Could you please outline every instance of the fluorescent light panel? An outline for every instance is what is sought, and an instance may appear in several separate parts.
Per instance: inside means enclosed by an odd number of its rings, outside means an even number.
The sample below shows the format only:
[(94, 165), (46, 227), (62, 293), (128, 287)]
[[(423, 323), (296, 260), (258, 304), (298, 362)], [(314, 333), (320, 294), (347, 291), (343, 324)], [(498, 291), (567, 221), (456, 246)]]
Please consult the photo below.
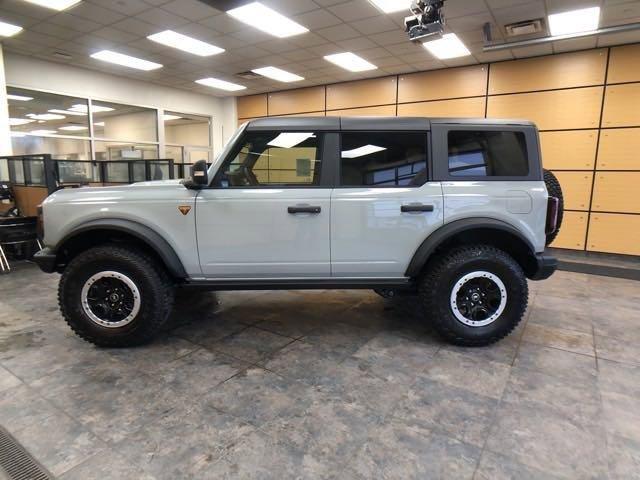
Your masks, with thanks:
[(471, 53), (458, 37), (453, 33), (443, 35), (440, 39), (426, 42), (423, 45), (432, 55), (439, 59), (447, 59), (460, 57), (470, 55)]
[(83, 131), (88, 129), (88, 127), (77, 125), (70, 125), (68, 126), (64, 126), (59, 128), (58, 130), (67, 131)]
[[(80, 113), (87, 114), (88, 112), (88, 108), (86, 104), (74, 104), (69, 110)], [(109, 107), (97, 105), (98, 104), (92, 104), (92, 109), (93, 113), (97, 113), (113, 111), (114, 109)]]
[(196, 79), (196, 83), (207, 86), (213, 88), (229, 91), (237, 91), (242, 90), (247, 88), (241, 85), (215, 78), (210, 77), (197, 80)]
[(548, 16), (549, 29), (552, 36), (566, 35), (579, 32), (592, 31), (598, 29), (600, 14), (600, 7), (592, 7), (583, 9), (569, 11)]
[(34, 122), (35, 121), (30, 119), (14, 118), (9, 118), (9, 125), (12, 126), (18, 126), (23, 125)]
[(7, 94), (7, 99), (11, 100), (20, 101), (29, 101), (33, 100), (33, 97), (24, 96), (20, 95), (11, 94)]
[(183, 117), (177, 115), (165, 114), (163, 115), (163, 119), (165, 122), (173, 120), (182, 119)]
[(382, 151), (386, 150), (386, 148), (369, 144), (364, 146), (355, 149), (344, 151), (343, 150), (341, 154), (342, 158), (356, 158), (368, 155)]
[(78, 111), (69, 110), (55, 109), (51, 109), (47, 111), (50, 113), (65, 115), (76, 116), (85, 116), (88, 114)]
[(225, 50), (221, 48), (171, 30), (167, 30), (150, 35), (147, 38), (155, 42), (174, 48), (193, 54), (204, 57), (218, 54), (224, 52)]
[(268, 145), (273, 147), (288, 148), (292, 148), (310, 138), (315, 138), (315, 133), (293, 132), (286, 132), (278, 135), (278, 136), (268, 143)]
[(253, 72), (266, 77), (282, 82), (292, 82), (304, 80), (304, 77), (300, 76), (273, 66), (258, 68), (251, 71)]
[(303, 26), (259, 2), (254, 2), (249, 4), (227, 11), (228, 14), (240, 21), (266, 33), (280, 38), (284, 38), (308, 32), (309, 30)]
[(53, 9), (59, 11), (64, 10), (79, 3), (82, 0), (24, 0), (29, 3), (30, 3), (47, 8)]
[(35, 120), (49, 121), (50, 120), (60, 120), (66, 118), (65, 115), (55, 114), (49, 113), (39, 114), (35, 114), (31, 113), (26, 115), (26, 116), (31, 118)]
[(22, 27), (8, 23), (0, 21), (0, 36), (5, 37), (10, 37), (22, 31), (23, 29)]
[(370, 2), (383, 12), (386, 13), (393, 13), (401, 11), (406, 11), (408, 15), (411, 4), (411, 0), (370, 0)]
[(57, 133), (57, 131), (53, 130), (48, 130), (43, 129), (39, 130), (34, 130), (30, 132), (28, 132), (32, 135), (53, 135)]
[(353, 72), (359, 72), (377, 69), (377, 67), (359, 56), (351, 52), (344, 52), (325, 56), (324, 59), (340, 67)]
[(131, 56), (108, 50), (102, 50), (91, 55), (90, 57), (103, 61), (140, 70), (148, 71), (157, 69), (162, 67), (164, 65)]
[(94, 122), (94, 126), (104, 127), (105, 126), (105, 122), (103, 121), (101, 122)]

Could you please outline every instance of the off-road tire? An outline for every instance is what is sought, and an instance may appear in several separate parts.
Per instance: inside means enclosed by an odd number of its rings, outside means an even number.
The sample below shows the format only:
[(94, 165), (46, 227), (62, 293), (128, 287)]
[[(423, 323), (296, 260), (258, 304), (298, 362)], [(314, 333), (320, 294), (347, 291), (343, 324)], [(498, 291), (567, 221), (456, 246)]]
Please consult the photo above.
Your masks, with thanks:
[[(162, 265), (141, 251), (133, 248), (113, 245), (105, 245), (92, 248), (76, 256), (65, 269), (60, 281), (58, 293), (59, 304), (63, 317), (73, 331), (83, 339), (100, 347), (131, 347), (147, 343), (155, 337), (165, 324), (172, 308), (174, 296), (174, 288), (170, 277)], [(140, 310), (130, 323), (117, 328), (110, 328), (99, 325), (89, 318), (82, 307), (81, 294), (85, 282), (93, 275), (103, 271), (114, 271), (126, 275), (134, 282), (140, 293)]]
[[(496, 342), (511, 333), (521, 320), (526, 310), (528, 302), (528, 290), (526, 278), (521, 267), (512, 257), (503, 251), (488, 245), (455, 247), (428, 263), (419, 285), (419, 296), (426, 314), (441, 337), (452, 344), (466, 346), (484, 346)], [(497, 276), (503, 283), (506, 288), (506, 306), (497, 319), (485, 326), (470, 326), (457, 319), (452, 309), (450, 298), (455, 285), (464, 276), (475, 271), (485, 271)]]
[(544, 169), (544, 180), (549, 196), (555, 197), (559, 200), (557, 220), (556, 230), (552, 233), (546, 236), (546, 245), (550, 244), (554, 241), (558, 234), (562, 223), (563, 217), (564, 203), (562, 189), (560, 183), (555, 175), (551, 171)]

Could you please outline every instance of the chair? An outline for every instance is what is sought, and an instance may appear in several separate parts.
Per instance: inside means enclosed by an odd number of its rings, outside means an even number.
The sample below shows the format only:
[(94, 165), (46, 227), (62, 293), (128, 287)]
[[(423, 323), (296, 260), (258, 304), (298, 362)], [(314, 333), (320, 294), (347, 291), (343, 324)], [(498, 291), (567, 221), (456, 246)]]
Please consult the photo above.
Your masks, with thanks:
[(11, 268), (6, 256), (4, 247), (8, 245), (14, 246), (21, 245), (25, 246), (31, 244), (37, 244), (38, 248), (42, 249), (37, 233), (37, 217), (0, 217), (0, 272), (6, 273), (10, 272)]

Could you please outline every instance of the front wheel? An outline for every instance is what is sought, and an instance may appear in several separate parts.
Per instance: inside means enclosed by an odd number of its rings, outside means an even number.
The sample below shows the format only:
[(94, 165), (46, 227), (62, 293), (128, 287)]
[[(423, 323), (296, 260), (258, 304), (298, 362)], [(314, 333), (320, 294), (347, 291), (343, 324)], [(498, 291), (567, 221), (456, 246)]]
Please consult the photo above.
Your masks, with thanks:
[(159, 332), (166, 321), (172, 306), (174, 295), (173, 286), (167, 273), (155, 260), (138, 250), (114, 245), (105, 245), (89, 249), (75, 257), (66, 268), (61, 278), (59, 288), (59, 303), (63, 317), (75, 333), (85, 340), (102, 347), (126, 347), (138, 345), (148, 342)]
[(503, 251), (488, 245), (458, 247), (445, 253), (443, 257), (435, 260), (428, 266), (420, 284), (420, 298), (438, 333), (446, 340), (454, 344), (466, 346), (481, 346), (493, 343), (507, 336), (519, 323), (527, 307), (528, 299), (528, 291), (526, 278), (520, 266), (513, 258)]

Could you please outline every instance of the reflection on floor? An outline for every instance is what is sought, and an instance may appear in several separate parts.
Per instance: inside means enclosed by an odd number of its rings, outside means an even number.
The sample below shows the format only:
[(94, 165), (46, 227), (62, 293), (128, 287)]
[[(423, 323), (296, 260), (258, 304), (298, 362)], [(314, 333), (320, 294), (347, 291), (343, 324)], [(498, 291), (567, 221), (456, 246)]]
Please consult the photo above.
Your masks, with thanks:
[(530, 308), (525, 321), (511, 337), (491, 347), (478, 349), (455, 348), (440, 342), (408, 302), (386, 302), (370, 291), (250, 292), (212, 294), (180, 299), (169, 330), (153, 345), (129, 350), (99, 350), (71, 335), (60, 317), (56, 303), (57, 276), (44, 275), (28, 263), (0, 278), (0, 422), (47, 468), (62, 479), (294, 478), (387, 479), (468, 478), (640, 478), (640, 282), (562, 272), (545, 282), (531, 284)]

